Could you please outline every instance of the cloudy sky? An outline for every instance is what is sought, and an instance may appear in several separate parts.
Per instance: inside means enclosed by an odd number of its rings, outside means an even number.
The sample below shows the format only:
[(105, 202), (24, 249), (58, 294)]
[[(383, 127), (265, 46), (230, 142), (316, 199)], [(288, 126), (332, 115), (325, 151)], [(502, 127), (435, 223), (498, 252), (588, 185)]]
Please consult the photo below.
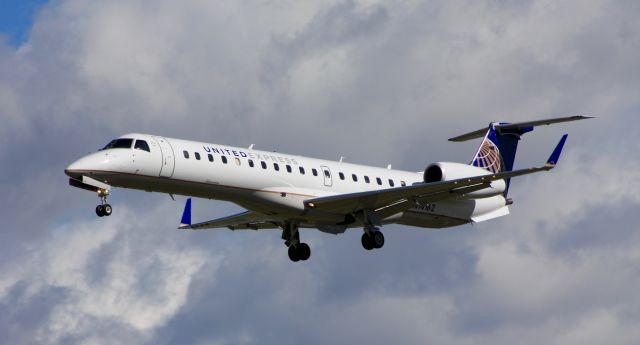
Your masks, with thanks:
[[(640, 336), (640, 233), (637, 218), (640, 202), (640, 117), (640, 2), (619, 0), (529, 1), (355, 1), (52, 0), (46, 1), (3, 1), (0, 5), (0, 229), (0, 344), (300, 344), (355, 343), (378, 344), (636, 344)], [(449, 144), (446, 139), (498, 120), (516, 121), (577, 114), (597, 116), (596, 120), (540, 128), (523, 139), (515, 166), (526, 167), (543, 162), (563, 132), (571, 134), (560, 164), (553, 172), (520, 178), (512, 184), (513, 214), (502, 219), (440, 231), (386, 225), (385, 249), (366, 253), (361, 247), (359, 230), (336, 237), (310, 230), (301, 233), (314, 252), (309, 262), (291, 264), (277, 232), (184, 232), (175, 230), (185, 198), (174, 201), (165, 195), (117, 189), (111, 199), (115, 215), (97, 220), (93, 210), (99, 199), (93, 194), (68, 186), (63, 170), (73, 160), (102, 146), (115, 136), (134, 131), (258, 148), (353, 162), (419, 171), (433, 161), (469, 161), (478, 143)], [(206, 220), (240, 210), (236, 205), (196, 199), (193, 218)]]

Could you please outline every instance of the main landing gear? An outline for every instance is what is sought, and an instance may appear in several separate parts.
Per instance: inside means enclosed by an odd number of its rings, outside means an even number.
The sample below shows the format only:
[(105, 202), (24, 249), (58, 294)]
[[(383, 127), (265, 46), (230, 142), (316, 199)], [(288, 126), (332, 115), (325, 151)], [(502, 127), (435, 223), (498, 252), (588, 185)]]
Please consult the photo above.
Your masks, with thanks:
[(361, 238), (361, 242), (364, 249), (369, 250), (382, 248), (385, 241), (384, 236), (382, 232), (380, 232), (378, 228), (373, 227), (368, 229), (366, 228)]
[(301, 243), (299, 236), (298, 225), (292, 222), (291, 222), (284, 225), (283, 228), (282, 239), (286, 240), (285, 241), (285, 245), (288, 246), (288, 255), (291, 261), (295, 262), (308, 260), (310, 258), (311, 252), (309, 245), (305, 243)]
[(362, 215), (364, 226), (364, 232), (362, 236), (361, 241), (363, 248), (367, 250), (378, 249), (383, 247), (385, 241), (383, 233), (379, 231), (378, 226), (381, 226), (381, 222), (377, 215), (371, 210), (363, 210)]
[(308, 260), (310, 257), (311, 253), (309, 245), (305, 243), (299, 243), (295, 245), (290, 245), (288, 251), (288, 255), (291, 261), (296, 262), (301, 260), (304, 261)]
[(99, 189), (97, 193), (101, 200), (101, 204), (96, 207), (95, 211), (97, 216), (99, 217), (110, 216), (112, 213), (112, 207), (111, 205), (107, 203), (107, 198), (109, 194), (108, 190)]

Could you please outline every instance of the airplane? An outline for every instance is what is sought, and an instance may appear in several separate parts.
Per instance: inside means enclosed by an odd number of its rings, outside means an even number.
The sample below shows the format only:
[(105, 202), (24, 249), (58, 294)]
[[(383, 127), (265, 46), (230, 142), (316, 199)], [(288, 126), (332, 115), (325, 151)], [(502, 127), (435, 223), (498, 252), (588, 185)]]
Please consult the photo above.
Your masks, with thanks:
[[(98, 217), (110, 216), (114, 210), (107, 200), (112, 187), (125, 188), (187, 196), (179, 229), (227, 228), (231, 230), (250, 230), (279, 229), (292, 262), (309, 260), (311, 252), (309, 245), (300, 241), (300, 228), (314, 228), (326, 233), (337, 235), (354, 228), (364, 229), (360, 243), (365, 250), (382, 248), (386, 240), (380, 229), (385, 224), (397, 224), (425, 228), (445, 228), (485, 221), (507, 215), (513, 201), (508, 195), (511, 178), (552, 169), (556, 166), (567, 137), (563, 135), (544, 165), (525, 169), (512, 170), (520, 137), (538, 126), (593, 118), (579, 115), (518, 123), (491, 122), (487, 127), (449, 139), (454, 142), (484, 138), (470, 163), (439, 162), (428, 165), (424, 171), (414, 172), (354, 164), (258, 150), (207, 143), (136, 133), (127, 134), (113, 140), (101, 149), (77, 160), (64, 169), (70, 185), (97, 193), (101, 201), (95, 210)], [(245, 208), (245, 212), (204, 222), (192, 223), (192, 197), (229, 201)]]

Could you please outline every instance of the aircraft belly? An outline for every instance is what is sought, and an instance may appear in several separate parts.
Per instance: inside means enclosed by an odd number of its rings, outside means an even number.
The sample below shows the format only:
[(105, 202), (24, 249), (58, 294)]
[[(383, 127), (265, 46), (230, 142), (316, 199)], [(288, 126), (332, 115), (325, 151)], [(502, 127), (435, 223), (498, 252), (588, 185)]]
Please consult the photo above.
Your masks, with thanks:
[[(210, 199), (223, 200), (233, 202), (251, 210), (267, 214), (291, 217), (302, 217), (305, 212), (303, 201), (312, 196), (312, 191), (305, 191), (301, 194), (297, 189), (296, 191), (280, 188), (272, 188), (261, 190), (222, 185), (212, 182), (206, 183), (189, 181), (172, 178), (167, 178), (115, 172), (102, 172), (88, 175), (115, 187), (143, 190), (151, 192), (168, 193), (176, 195), (182, 195)], [(310, 215), (303, 218), (322, 218), (322, 215)]]
[(178, 195), (184, 195), (210, 199), (229, 200), (241, 197), (245, 194), (250, 194), (247, 190), (235, 189), (212, 183), (205, 183), (173, 179), (161, 177), (132, 174), (116, 172), (99, 172), (89, 176), (100, 180), (114, 187), (117, 187), (142, 190), (150, 192), (168, 193)]

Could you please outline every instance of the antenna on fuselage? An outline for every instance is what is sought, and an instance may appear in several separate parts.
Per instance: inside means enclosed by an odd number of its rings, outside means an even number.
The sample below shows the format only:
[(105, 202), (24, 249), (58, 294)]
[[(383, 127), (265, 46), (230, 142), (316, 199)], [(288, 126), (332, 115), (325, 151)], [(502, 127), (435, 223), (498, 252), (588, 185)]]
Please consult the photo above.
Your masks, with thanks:
[(391, 170), (392, 166), (392, 164), (388, 164), (387, 167), (388, 170)]
[(254, 145), (255, 144), (251, 144), (248, 148), (249, 150), (253, 149)]

